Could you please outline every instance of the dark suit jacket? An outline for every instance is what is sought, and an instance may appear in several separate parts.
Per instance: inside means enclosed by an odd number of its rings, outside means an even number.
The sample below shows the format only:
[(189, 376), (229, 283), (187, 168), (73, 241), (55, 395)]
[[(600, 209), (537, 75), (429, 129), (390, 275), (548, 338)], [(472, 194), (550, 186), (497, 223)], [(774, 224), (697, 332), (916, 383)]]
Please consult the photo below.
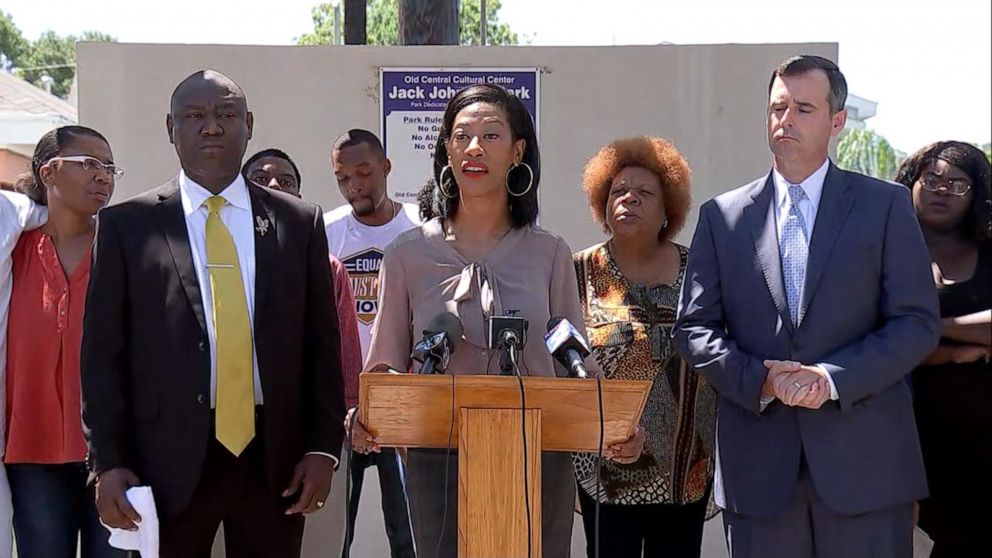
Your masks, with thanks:
[[(177, 180), (100, 212), (85, 314), (81, 366), (84, 426), (89, 445), (91, 467), (96, 474), (118, 467), (127, 467), (153, 488), (160, 514), (167, 517), (179, 512), (189, 503), (202, 471), (211, 430), (209, 345), (202, 302), (190, 248)], [(319, 208), (287, 195), (248, 184), (253, 214), (270, 222), (265, 234), (255, 228), (255, 285), (254, 340), (264, 401), (263, 427), (267, 479), (274, 494), (287, 487), (295, 465), (307, 451), (339, 455), (343, 437), (344, 406), (338, 323), (323, 220)]]
[[(782, 276), (774, 208), (774, 187), (771, 175), (704, 203), (688, 259), (678, 321), (673, 336), (683, 357), (716, 387), (720, 394), (718, 427), (720, 460), (728, 508), (742, 515), (773, 516), (786, 506), (796, 486), (802, 449), (816, 490), (830, 508), (841, 514), (857, 514), (911, 502), (926, 495), (926, 482), (906, 375), (938, 344), (940, 327), (938, 303), (926, 247), (906, 188), (831, 167), (827, 173), (811, 239), (803, 301), (805, 313), (798, 329), (791, 322)], [(789, 407), (776, 400), (760, 413), (760, 393), (767, 373), (763, 359), (793, 360), (806, 364), (822, 364), (830, 373), (840, 397), (817, 410)]]

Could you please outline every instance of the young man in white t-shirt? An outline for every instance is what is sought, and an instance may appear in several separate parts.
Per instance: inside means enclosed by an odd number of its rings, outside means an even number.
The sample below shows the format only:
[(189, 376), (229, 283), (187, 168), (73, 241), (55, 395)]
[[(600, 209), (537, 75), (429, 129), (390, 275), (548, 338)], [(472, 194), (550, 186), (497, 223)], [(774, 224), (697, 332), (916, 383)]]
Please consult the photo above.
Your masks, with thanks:
[(47, 219), (47, 209), (35, 203), (22, 194), (0, 190), (0, 558), (10, 558), (12, 554), (12, 508), (10, 492), (5, 470), (2, 464), (5, 442), (4, 438), (6, 414), (6, 336), (8, 324), (8, 312), (12, 288), (12, 253), (23, 231), (34, 229), (45, 223)]
[[(355, 129), (345, 133), (335, 141), (331, 154), (331, 162), (340, 191), (348, 203), (324, 215), (330, 254), (343, 262), (349, 274), (356, 303), (363, 362), (368, 353), (373, 323), (378, 309), (379, 270), (385, 247), (400, 234), (420, 225), (419, 208), (413, 204), (405, 204), (389, 199), (386, 179), (392, 167), (378, 137), (370, 131)], [(402, 464), (393, 448), (381, 448), (379, 452), (367, 448), (365, 439), (353, 440), (354, 452), (351, 469), (353, 483), (349, 499), (348, 538), (352, 540), (365, 470), (371, 466), (377, 466), (382, 494), (382, 509), (393, 558), (415, 557), (409, 510), (404, 486)], [(348, 401), (349, 408), (354, 409), (358, 401)]]

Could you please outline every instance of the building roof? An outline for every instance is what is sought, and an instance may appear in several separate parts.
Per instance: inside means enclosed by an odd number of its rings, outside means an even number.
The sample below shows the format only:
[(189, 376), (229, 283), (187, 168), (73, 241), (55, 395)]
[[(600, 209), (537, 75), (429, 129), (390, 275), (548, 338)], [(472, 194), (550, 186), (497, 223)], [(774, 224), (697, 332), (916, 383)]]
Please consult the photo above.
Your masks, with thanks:
[(0, 144), (0, 151), (6, 151), (20, 156), (29, 159), (33, 157), (34, 145), (14, 144)]
[(852, 94), (848, 94), (845, 108), (848, 108), (848, 117), (862, 122), (877, 115), (877, 109), (878, 103), (874, 101)]
[(78, 116), (76, 107), (64, 100), (55, 96), (12, 74), (4, 71), (0, 71), (0, 113), (14, 113), (38, 115), (52, 115), (71, 122), (77, 121)]

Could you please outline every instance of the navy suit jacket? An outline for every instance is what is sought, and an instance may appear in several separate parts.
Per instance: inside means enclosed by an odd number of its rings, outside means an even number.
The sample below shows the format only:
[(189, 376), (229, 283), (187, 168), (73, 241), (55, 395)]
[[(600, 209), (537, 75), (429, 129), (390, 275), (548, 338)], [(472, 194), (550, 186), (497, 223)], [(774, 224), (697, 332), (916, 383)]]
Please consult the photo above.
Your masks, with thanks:
[[(938, 302), (926, 248), (907, 188), (842, 170), (829, 165), (811, 239), (803, 301), (804, 313), (799, 328), (792, 325), (782, 274), (774, 206), (774, 186), (771, 174), (703, 204), (689, 255), (674, 338), (683, 357), (719, 390), (718, 425), (720, 459), (727, 507), (736, 513), (759, 517), (774, 516), (786, 506), (795, 491), (803, 451), (817, 495), (836, 513), (858, 514), (908, 503), (925, 496), (927, 490), (907, 374), (938, 344), (940, 327)], [(765, 358), (824, 365), (834, 381), (840, 400), (828, 401), (818, 410), (790, 407), (777, 400), (760, 411), (761, 390), (767, 374)]]

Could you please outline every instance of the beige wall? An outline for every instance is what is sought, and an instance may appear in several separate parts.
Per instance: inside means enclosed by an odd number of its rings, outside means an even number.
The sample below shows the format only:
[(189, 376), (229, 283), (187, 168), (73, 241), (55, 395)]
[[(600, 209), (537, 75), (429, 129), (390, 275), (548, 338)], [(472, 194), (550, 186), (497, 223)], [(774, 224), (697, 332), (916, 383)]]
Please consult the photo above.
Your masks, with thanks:
[[(771, 161), (765, 140), (764, 119), (768, 76), (775, 65), (789, 55), (805, 51), (837, 59), (837, 44), (738, 45), (553, 48), (363, 47), (270, 47), (85, 43), (78, 46), (79, 120), (108, 136), (117, 160), (128, 172), (116, 189), (115, 202), (162, 183), (178, 172), (178, 161), (167, 139), (164, 122), (171, 91), (180, 80), (198, 69), (212, 67), (229, 75), (244, 87), (257, 124), (249, 150), (275, 146), (286, 149), (302, 167), (304, 196), (329, 209), (342, 203), (327, 162), (330, 141), (347, 128), (379, 129), (378, 79), (380, 67), (500, 67), (541, 67), (540, 144), (543, 157), (542, 225), (564, 235), (576, 251), (602, 239), (579, 188), (583, 165), (604, 143), (616, 138), (640, 134), (659, 135), (675, 142), (694, 170), (694, 206), (682, 240), (690, 239), (698, 203), (766, 172)], [(304, 557), (330, 556), (341, 546), (343, 475), (338, 474), (330, 506), (308, 522)], [(375, 489), (375, 470), (368, 472), (353, 557), (388, 556)], [(717, 528), (715, 540), (708, 541), (714, 556), (722, 554)], [(574, 554), (579, 555), (583, 538), (578, 520)]]
[[(277, 145), (289, 152), (300, 165), (304, 178), (304, 196), (329, 209), (341, 203), (327, 160), (330, 142), (342, 131), (355, 127), (379, 130), (378, 78), (380, 66), (484, 66), (543, 67), (541, 79), (542, 224), (565, 236), (574, 250), (601, 239), (579, 189), (583, 165), (603, 144), (615, 138), (639, 134), (660, 135), (672, 141), (685, 154), (694, 172), (694, 200), (698, 203), (766, 172), (770, 161), (764, 134), (764, 110), (769, 72), (781, 59), (801, 51), (837, 58), (836, 44), (599, 47), (522, 47), (500, 48), (424, 47), (275, 47), (83, 43), (78, 46), (80, 122), (106, 134), (127, 174), (115, 193), (116, 202), (166, 181), (178, 171), (178, 161), (167, 139), (164, 122), (170, 95), (177, 82), (197, 69), (211, 67), (226, 73), (243, 86), (255, 116), (255, 133), (249, 151)], [(695, 224), (695, 208), (682, 238), (687, 241)]]

